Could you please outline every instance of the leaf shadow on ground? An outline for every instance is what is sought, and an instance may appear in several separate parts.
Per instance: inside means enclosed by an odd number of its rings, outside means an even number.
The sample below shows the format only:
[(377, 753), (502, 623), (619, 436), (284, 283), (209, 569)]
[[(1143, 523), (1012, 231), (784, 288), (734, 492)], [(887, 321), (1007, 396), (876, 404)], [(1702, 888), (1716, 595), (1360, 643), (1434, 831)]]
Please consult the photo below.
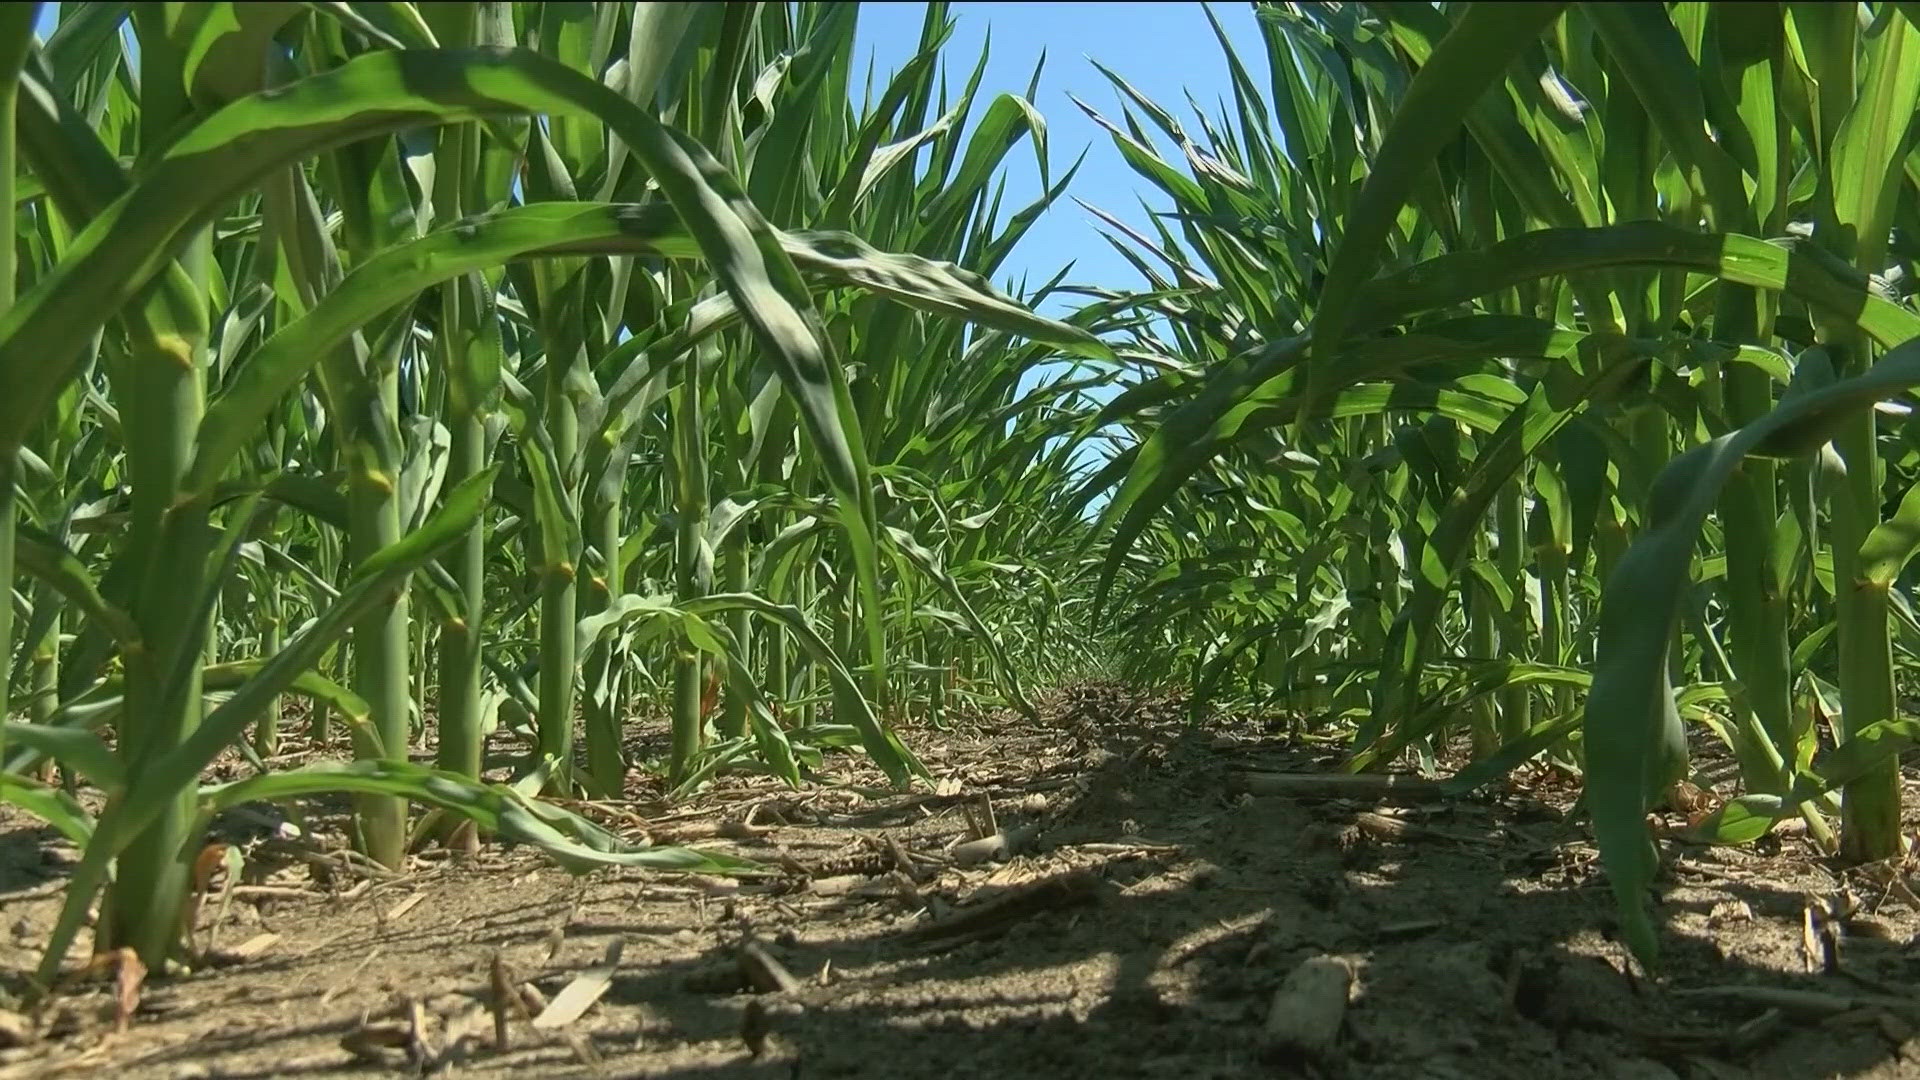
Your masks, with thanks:
[[(576, 880), (515, 856), (387, 885), (359, 904), (285, 905), (260, 917), (288, 940), (258, 961), (153, 988), (160, 1009), (117, 1044), (117, 1071), (128, 1076), (362, 1075), (338, 1040), (396, 996), (485, 995), (488, 960), (496, 952), (551, 997), (617, 939), (626, 951), (601, 1001), (557, 1039), (520, 1029), (512, 1051), (475, 1050), (462, 1072), (541, 1076), (992, 1076), (1663, 1077), (1908, 1075), (1916, 1050), (1904, 1017), (1864, 1005), (1818, 1021), (1756, 996), (1771, 990), (1816, 991), (1828, 1003), (1905, 986), (1914, 973), (1903, 949), (1866, 941), (1843, 949), (1842, 975), (1802, 973), (1804, 895), (1831, 892), (1836, 880), (1797, 840), (1754, 849), (1676, 848), (1659, 907), (1667, 956), (1658, 981), (1632, 978), (1607, 930), (1612, 901), (1583, 830), (1562, 817), (1571, 790), (1541, 779), (1490, 798), (1396, 805), (1236, 795), (1236, 770), (1327, 771), (1335, 753), (1289, 742), (1259, 716), (1188, 725), (1180, 702), (1087, 686), (1051, 696), (1042, 727), (999, 715), (911, 734), (936, 774), (959, 781), (956, 795), (793, 792), (756, 782), (710, 793), (656, 833), (671, 840), (756, 811), (741, 852), (874, 882), (873, 896), (827, 896), (791, 883), (679, 883), (622, 872)], [(961, 804), (988, 791), (1003, 828), (1038, 827), (1031, 851), (1005, 864), (946, 871), (917, 884), (923, 901), (955, 903), (1070, 873), (1093, 876), (1088, 903), (1042, 909), (963, 943), (926, 938), (920, 906), (889, 895), (878, 836), (917, 854), (938, 851), (962, 832)], [(1337, 1054), (1314, 1062), (1272, 1055), (1261, 1035), (1271, 998), (1294, 965), (1320, 955), (1352, 962), (1358, 983)], [(788, 993), (754, 996), (739, 987), (733, 947), (749, 931), (805, 985)], [(757, 1057), (741, 1039), (750, 1001), (771, 1034)], [(1881, 920), (1909, 938), (1915, 913), (1887, 909)]]

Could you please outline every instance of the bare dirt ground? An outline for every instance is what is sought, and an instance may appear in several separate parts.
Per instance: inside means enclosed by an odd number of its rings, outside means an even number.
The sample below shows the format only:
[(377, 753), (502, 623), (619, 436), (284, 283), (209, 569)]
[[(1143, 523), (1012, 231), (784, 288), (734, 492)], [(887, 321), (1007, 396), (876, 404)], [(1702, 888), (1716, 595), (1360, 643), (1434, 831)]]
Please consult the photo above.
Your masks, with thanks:
[[(332, 845), (253, 838), (249, 865), (213, 935), (214, 964), (186, 978), (148, 980), (125, 1031), (117, 1031), (111, 978), (67, 987), (37, 1018), (1, 1011), (1, 1077), (252, 1077), (458, 1075), (553, 1077), (1155, 1077), (1766, 1078), (1920, 1076), (1920, 957), (1904, 874), (1837, 873), (1796, 835), (1737, 850), (1673, 844), (1659, 902), (1667, 957), (1653, 980), (1630, 971), (1607, 930), (1613, 905), (1566, 782), (1541, 770), (1476, 799), (1441, 800), (1418, 787), (1338, 799), (1313, 790), (1270, 796), (1246, 771), (1325, 774), (1337, 758), (1253, 717), (1189, 727), (1182, 707), (1110, 687), (1079, 687), (1050, 696), (1043, 728), (1003, 715), (908, 734), (939, 784), (894, 794), (856, 757), (833, 758), (831, 783), (796, 792), (762, 780), (731, 780), (671, 810), (646, 799), (581, 809), (624, 834), (747, 854), (775, 872), (743, 881), (611, 870), (576, 880), (528, 852), (422, 857), (406, 875), (368, 877)], [(0, 818), (0, 987), (17, 994), (49, 926), (72, 851), (17, 815)], [(202, 945), (221, 912), (217, 897), (200, 917)]]

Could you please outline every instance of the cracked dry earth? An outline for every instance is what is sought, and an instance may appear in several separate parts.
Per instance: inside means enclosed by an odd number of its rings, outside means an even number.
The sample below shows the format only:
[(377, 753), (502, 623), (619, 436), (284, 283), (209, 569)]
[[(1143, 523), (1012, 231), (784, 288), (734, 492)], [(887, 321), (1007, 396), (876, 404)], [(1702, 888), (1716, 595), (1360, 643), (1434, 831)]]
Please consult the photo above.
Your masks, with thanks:
[[(0, 1079), (107, 1075), (128, 1078), (462, 1075), (552, 1077), (1605, 1077), (1920, 1077), (1920, 959), (1903, 867), (1839, 874), (1795, 834), (1736, 850), (1674, 844), (1658, 907), (1668, 956), (1654, 980), (1629, 974), (1608, 929), (1612, 902), (1563, 778), (1535, 771), (1479, 798), (1443, 800), (1424, 786), (1329, 780), (1337, 749), (1288, 739), (1258, 716), (1187, 726), (1184, 705), (1107, 685), (1050, 694), (1042, 726), (999, 714), (908, 732), (938, 783), (890, 793), (860, 758), (834, 758), (828, 782), (797, 792), (760, 779), (730, 780), (671, 810), (649, 799), (580, 808), (624, 834), (737, 852), (768, 865), (768, 876), (738, 880), (611, 870), (576, 880), (525, 851), (419, 859), (404, 876), (366, 877), (334, 849), (298, 849), (246, 823), (228, 823), (252, 853), (229, 902), (208, 902), (198, 936), (219, 962), (189, 977), (150, 980), (120, 1032), (111, 977), (72, 985), (36, 1017), (0, 1011)], [(17, 815), (0, 820), (0, 988), (16, 994), (50, 923), (71, 850)]]

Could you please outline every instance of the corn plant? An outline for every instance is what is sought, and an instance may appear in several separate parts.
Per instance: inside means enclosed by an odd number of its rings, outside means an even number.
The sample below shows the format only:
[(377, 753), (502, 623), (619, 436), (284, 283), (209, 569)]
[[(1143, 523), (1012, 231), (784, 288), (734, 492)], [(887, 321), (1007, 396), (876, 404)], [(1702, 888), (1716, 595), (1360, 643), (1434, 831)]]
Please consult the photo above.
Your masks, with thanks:
[[(1190, 134), (1173, 114), (1112, 75), (1124, 111), (1107, 125), (1121, 154), (1173, 207), (1140, 229), (1109, 219), (1148, 287), (1101, 298), (1140, 375), (1079, 436), (1119, 442), (1076, 505), (1102, 492), (1098, 592), (1124, 598), (1141, 668), (1216, 693), (1270, 694), (1350, 723), (1353, 768), (1375, 767), (1467, 735), (1474, 761), (1454, 779), (1464, 790), (1544, 754), (1585, 771), (1585, 798), (1635, 951), (1650, 958), (1656, 939), (1640, 900), (1657, 863), (1644, 815), (1689, 768), (1685, 718), (1711, 729), (1738, 761), (1745, 794), (1698, 827), (1707, 838), (1745, 841), (1792, 813), (1855, 862), (1899, 852), (1895, 749), (1909, 736), (1895, 709), (1896, 663), (1916, 641), (1905, 587), (1913, 454), (1900, 411), (1868, 407), (1907, 388), (1907, 346), (1920, 324), (1890, 285), (1906, 272), (1905, 225), (1914, 215), (1915, 28), (1902, 5), (1378, 5), (1257, 4), (1266, 56), (1263, 86), (1225, 39), (1234, 99)], [(1835, 717), (1835, 749), (1817, 766), (1821, 717)]]
[[(673, 748), (660, 771), (681, 789), (728, 767), (760, 767), (793, 782), (833, 746), (860, 746), (898, 783), (919, 767), (888, 721), (903, 665), (893, 647), (984, 651), (996, 692), (1019, 704), (1022, 684), (987, 620), (1020, 605), (980, 568), (1015, 573), (981, 527), (1005, 500), (1044, 497), (1018, 470), (1042, 456), (1073, 384), (1015, 397), (1022, 375), (1064, 349), (1109, 356), (1083, 326), (1040, 318), (985, 279), (1060, 186), (1006, 220), (990, 191), (1005, 153), (1043, 128), (1023, 98), (997, 98), (971, 140), (957, 137), (975, 91), (930, 120), (945, 9), (929, 10), (923, 51), (862, 111), (848, 101), (854, 6), (485, 4), (64, 6), (48, 40), (32, 41), (36, 4), (9, 9), (0, 149), (13, 242), (0, 276), (0, 565), (35, 582), (0, 618), (14, 720), (0, 728), (0, 795), (52, 821), (85, 849), (41, 973), (50, 980), (98, 890), (106, 890), (95, 948), (133, 948), (150, 967), (177, 956), (191, 867), (210, 816), (244, 801), (352, 793), (359, 847), (390, 866), (428, 834), (471, 845), (482, 832), (533, 843), (576, 870), (604, 863), (723, 870), (739, 864), (688, 850), (634, 847), (535, 793), (621, 793), (630, 764), (627, 720), (671, 668)], [(276, 768), (285, 694), (308, 701), (309, 740), (323, 747), (344, 727), (353, 760)], [(51, 760), (107, 797), (98, 819), (39, 774)], [(202, 786), (205, 766), (230, 750), (253, 762), (247, 779)], [(500, 730), (525, 738), (526, 755), (496, 773), (486, 747)], [(1029, 502), (1005, 515), (1045, 539), (1058, 532)], [(925, 632), (928, 594), (952, 605), (942, 633)], [(432, 715), (435, 768), (412, 763)], [(706, 713), (707, 686), (725, 686), (717, 724)]]

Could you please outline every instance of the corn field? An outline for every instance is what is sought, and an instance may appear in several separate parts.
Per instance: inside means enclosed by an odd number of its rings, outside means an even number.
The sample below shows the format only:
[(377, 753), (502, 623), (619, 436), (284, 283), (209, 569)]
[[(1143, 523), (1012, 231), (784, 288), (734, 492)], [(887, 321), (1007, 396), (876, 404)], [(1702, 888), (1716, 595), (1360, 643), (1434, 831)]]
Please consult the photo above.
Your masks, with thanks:
[[(1183, 691), (1195, 725), (1228, 708), (1281, 714), (1300, 738), (1337, 742), (1352, 773), (1415, 769), (1460, 797), (1542, 764), (1575, 777), (1631, 952), (1657, 967), (1661, 935), (1646, 902), (1665, 855), (1647, 821), (1707, 753), (1735, 762), (1739, 793), (1688, 824), (1692, 840), (1749, 845), (1788, 820), (1843, 864), (1903, 856), (1898, 753), (1920, 737), (1902, 694), (1920, 647), (1909, 560), (1920, 546), (1920, 313), (1908, 299), (1920, 246), (1920, 5), (1257, 3), (1258, 51), (1219, 29), (1233, 96), (1186, 119), (1104, 67), (1119, 108), (1085, 107), (1164, 212), (1087, 207), (1138, 282), (993, 283), (1039, 216), (1069, 211), (1077, 167), (1056, 160), (1035, 93), (982, 90), (984, 59), (956, 54), (946, 4), (930, 4), (910, 62), (869, 76), (854, 49), (859, 4), (63, 3), (43, 40), (38, 3), (0, 9), (0, 209), (12, 217), (0, 260), (0, 626), (0, 797), (80, 847), (37, 979), (52, 988), (80, 932), (153, 968), (195, 963), (183, 929), (212, 821), (240, 806), (351, 796), (353, 847), (390, 870), (427, 845), (529, 844), (567, 867), (736, 873), (744, 862), (696, 847), (638, 844), (579, 809), (647, 785), (684, 797), (723, 777), (760, 773), (803, 789), (837, 756), (861, 755), (900, 788), (927, 781), (915, 736), (987, 707), (1038, 719), (1041, 690), (1091, 676)], [(1035, 159), (1040, 195), (1008, 205), (1007, 164)]]

